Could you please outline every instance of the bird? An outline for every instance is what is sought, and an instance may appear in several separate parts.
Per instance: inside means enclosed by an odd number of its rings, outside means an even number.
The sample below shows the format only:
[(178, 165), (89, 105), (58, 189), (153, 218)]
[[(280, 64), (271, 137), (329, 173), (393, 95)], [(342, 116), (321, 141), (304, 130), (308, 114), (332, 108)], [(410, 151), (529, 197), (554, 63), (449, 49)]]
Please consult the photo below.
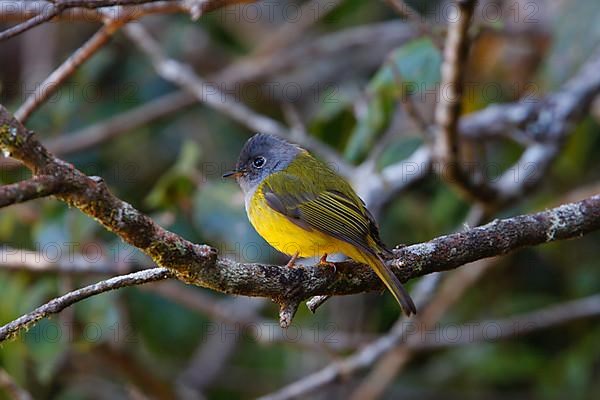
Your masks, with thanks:
[(379, 228), (373, 216), (349, 183), (328, 165), (310, 154), (307, 150), (278, 136), (264, 133), (258, 133), (247, 140), (240, 153), (234, 170), (224, 173), (223, 178), (234, 177), (244, 194), (246, 213), (253, 227), (269, 244), (279, 251), (291, 257), (287, 265), (293, 267), (298, 257), (306, 258), (320, 256), (320, 264), (332, 264), (326, 261), (329, 254), (340, 253), (358, 262), (369, 265), (392, 293), (406, 315), (416, 314), (415, 304), (396, 276), (383, 259), (390, 253), (380, 238)]

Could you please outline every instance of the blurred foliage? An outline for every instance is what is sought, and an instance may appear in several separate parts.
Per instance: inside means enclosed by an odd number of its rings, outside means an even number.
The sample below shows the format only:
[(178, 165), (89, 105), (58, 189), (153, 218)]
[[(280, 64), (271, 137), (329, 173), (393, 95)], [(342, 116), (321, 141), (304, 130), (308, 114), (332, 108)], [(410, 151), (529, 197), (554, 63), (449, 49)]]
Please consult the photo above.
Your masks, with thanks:
[[(274, 340), (279, 327), (260, 328), (261, 342), (251, 337), (248, 324), (230, 327), (151, 289), (132, 288), (93, 297), (50, 319), (41, 321), (26, 333), (0, 347), (0, 366), (38, 399), (130, 398), (136, 390), (154, 398), (172, 398), (193, 361), (201, 360), (194, 379), (202, 381), (210, 368), (223, 356), (223, 367), (201, 387), (208, 398), (250, 398), (269, 392), (335, 359), (326, 349), (327, 343), (340, 340), (343, 329), (371, 335), (385, 332), (396, 319), (399, 311), (390, 294), (352, 296), (354, 308), (339, 306), (336, 298), (313, 315), (302, 307), (283, 344)], [(161, 225), (195, 242), (212, 244), (225, 255), (248, 261), (284, 262), (285, 258), (271, 249), (254, 231), (245, 217), (243, 197), (234, 182), (221, 180), (220, 176), (234, 165), (239, 149), (253, 132), (205, 106), (196, 104), (91, 148), (64, 157), (86, 173), (102, 176), (116, 194), (156, 219)], [(430, 118), (434, 100), (426, 94), (439, 84), (441, 55), (430, 39), (419, 38), (380, 52), (380, 57), (353, 65), (343, 59), (379, 44), (356, 45), (341, 55), (318, 54), (301, 68), (321, 85), (298, 79), (293, 66), (260, 81), (222, 87), (261, 112), (281, 119), (284, 96), (264, 96), (250, 101), (250, 90), (290, 81), (303, 89), (301, 98), (292, 100), (309, 132), (357, 164), (366, 157), (380, 138), (388, 141), (377, 162), (380, 168), (409, 156), (424, 141), (403, 110), (403, 96), (412, 96)], [(584, 320), (506, 341), (489, 341), (469, 346), (420, 354), (394, 382), (389, 397), (474, 398), (597, 398), (600, 392), (600, 326), (597, 320)], [(473, 84), (463, 102), (468, 112), (525, 96), (533, 101), (560, 86), (577, 69), (600, 40), (600, 8), (595, 0), (570, 2), (541, 2), (539, 23), (514, 29), (514, 11), (503, 20), (480, 21), (469, 65), (468, 81)], [(599, 232), (580, 239), (522, 250), (501, 259), (443, 318), (443, 324), (499, 318), (596, 293), (600, 287)], [(113, 41), (79, 69), (48, 103), (34, 113), (28, 124), (44, 141), (69, 134), (176, 90), (158, 77), (148, 61), (120, 33)], [(148, 26), (170, 56), (188, 61), (205, 77), (246, 56), (270, 37), (277, 26), (287, 21), (281, 10), (292, 2), (283, 0), (275, 5), (272, 19), (263, 4), (261, 18), (250, 20), (252, 8), (236, 7), (211, 13), (194, 22), (182, 14), (148, 18)], [(6, 246), (39, 251), (47, 258), (85, 252), (91, 243), (102, 249), (106, 258), (135, 269), (149, 266), (148, 260), (78, 211), (50, 199), (7, 208), (0, 211), (0, 242)], [(454, 190), (433, 176), (393, 200), (379, 217), (384, 241), (390, 245), (418, 242), (461, 228), (470, 206)], [(0, 45), (0, 67), (0, 101), (14, 110), (49, 69), (35, 71), (37, 79), (25, 75), (27, 65), (57, 65), (97, 28), (89, 23), (58, 23), (39, 28)], [(600, 139), (598, 122), (589, 118), (577, 126), (539, 190), (499, 213), (498, 218), (538, 210), (564, 202), (575, 189), (588, 194), (598, 193)], [(0, 270), (0, 323), (8, 322), (65, 291), (97, 281), (103, 277)], [(319, 36), (399, 18), (384, 2), (345, 1), (287, 47), (310, 44)], [(494, 165), (489, 174), (494, 178), (519, 158), (523, 147), (510, 141), (500, 141), (468, 149)], [(407, 1), (439, 25), (438, 2)], [(22, 48), (41, 33), (53, 51), (33, 55)], [(222, 305), (238, 299), (183, 285), (180, 290), (208, 297)], [(1, 183), (13, 182), (29, 175), (23, 170), (2, 170)], [(345, 383), (319, 393), (320, 398), (345, 397)], [(273, 318), (278, 310), (269, 303), (258, 311), (260, 317)], [(329, 75), (320, 83), (321, 72)]]
[(422, 93), (431, 90), (435, 90), (434, 85), (439, 83), (440, 77), (441, 55), (429, 38), (415, 40), (399, 48), (391, 53), (388, 60), (374, 76), (366, 88), (366, 102), (365, 109), (359, 112), (359, 117), (355, 126), (352, 130), (344, 153), (346, 158), (355, 162), (366, 155), (377, 139), (389, 125), (390, 121), (396, 110), (396, 102), (405, 100), (416, 92)]

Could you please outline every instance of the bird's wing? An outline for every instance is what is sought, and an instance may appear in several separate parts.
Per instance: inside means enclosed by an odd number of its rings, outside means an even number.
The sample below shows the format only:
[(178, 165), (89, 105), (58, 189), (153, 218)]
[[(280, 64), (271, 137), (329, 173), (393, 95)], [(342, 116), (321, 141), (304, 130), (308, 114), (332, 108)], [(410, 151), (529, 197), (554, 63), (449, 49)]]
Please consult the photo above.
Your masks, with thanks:
[(309, 186), (304, 183), (294, 175), (283, 172), (273, 174), (266, 179), (262, 189), (267, 204), (274, 210), (284, 215), (297, 225), (307, 230), (315, 229), (351, 244), (370, 253), (374, 253), (373, 245), (377, 247), (375, 254), (382, 251), (375, 222), (362, 201), (345, 181), (339, 179), (329, 179), (325, 176), (320, 178), (317, 185)]
[(385, 284), (392, 292), (406, 314), (416, 313), (416, 308), (412, 300), (398, 279), (382, 259), (382, 253), (387, 251), (381, 242), (376, 223), (362, 201), (354, 192), (348, 183), (326, 170), (320, 174), (316, 171), (311, 171), (317, 174), (317, 178), (309, 186), (294, 174), (282, 172), (275, 173), (266, 178), (262, 186), (262, 192), (267, 203), (272, 209), (286, 216), (290, 221), (307, 230), (317, 230), (353, 245), (367, 255), (366, 260)]

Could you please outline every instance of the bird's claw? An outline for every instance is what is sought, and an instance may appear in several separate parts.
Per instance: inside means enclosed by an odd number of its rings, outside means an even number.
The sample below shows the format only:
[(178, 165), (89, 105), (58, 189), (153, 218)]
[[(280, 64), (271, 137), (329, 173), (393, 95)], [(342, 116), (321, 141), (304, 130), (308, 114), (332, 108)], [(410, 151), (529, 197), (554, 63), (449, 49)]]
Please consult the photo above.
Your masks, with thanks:
[(327, 266), (333, 268), (334, 272), (334, 275), (337, 271), (337, 268), (335, 264), (335, 263), (327, 261), (327, 253), (325, 253), (319, 260), (318, 266)]
[(295, 263), (297, 259), (299, 256), (299, 252), (297, 252), (290, 258), (291, 259), (287, 262), (286, 267), (290, 268), (294, 268), (295, 267)]

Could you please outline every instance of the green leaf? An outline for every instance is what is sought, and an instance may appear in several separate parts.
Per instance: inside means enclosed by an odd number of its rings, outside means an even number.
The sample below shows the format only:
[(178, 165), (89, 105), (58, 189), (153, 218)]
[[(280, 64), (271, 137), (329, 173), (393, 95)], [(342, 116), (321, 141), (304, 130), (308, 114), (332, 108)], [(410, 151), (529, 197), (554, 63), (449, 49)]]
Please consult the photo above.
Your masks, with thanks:
[(154, 187), (146, 199), (146, 204), (151, 207), (156, 208), (171, 208), (182, 199), (186, 199), (190, 197), (196, 188), (197, 165), (200, 159), (201, 153), (200, 149), (196, 143), (189, 141), (185, 141), (182, 145), (179, 157), (176, 163), (159, 178)]
[(394, 113), (395, 104), (405, 96), (411, 95), (415, 96), (415, 102), (419, 102), (435, 85), (440, 79), (440, 67), (442, 59), (440, 52), (428, 38), (414, 40), (392, 52), (389, 59), (373, 77), (367, 88), (367, 106), (365, 111), (361, 114), (346, 146), (345, 157), (353, 161), (357, 161), (364, 157), (375, 141), (385, 130), (388, 126)]

